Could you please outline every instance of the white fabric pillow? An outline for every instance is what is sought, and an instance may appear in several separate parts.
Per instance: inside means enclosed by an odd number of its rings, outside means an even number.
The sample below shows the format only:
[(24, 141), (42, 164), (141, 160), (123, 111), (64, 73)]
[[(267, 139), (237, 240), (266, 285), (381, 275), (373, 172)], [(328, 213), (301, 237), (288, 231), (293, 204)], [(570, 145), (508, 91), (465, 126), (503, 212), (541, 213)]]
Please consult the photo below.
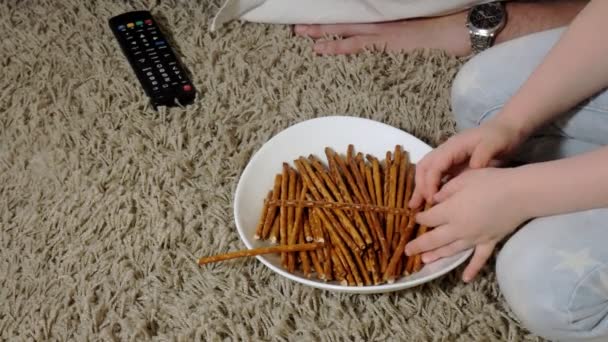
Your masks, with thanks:
[(211, 27), (212, 32), (225, 23), (235, 19), (262, 23), (285, 24), (353, 23), (377, 22), (440, 15), (465, 9), (476, 4), (488, 2), (492, 0), (227, 0), (214, 18)]

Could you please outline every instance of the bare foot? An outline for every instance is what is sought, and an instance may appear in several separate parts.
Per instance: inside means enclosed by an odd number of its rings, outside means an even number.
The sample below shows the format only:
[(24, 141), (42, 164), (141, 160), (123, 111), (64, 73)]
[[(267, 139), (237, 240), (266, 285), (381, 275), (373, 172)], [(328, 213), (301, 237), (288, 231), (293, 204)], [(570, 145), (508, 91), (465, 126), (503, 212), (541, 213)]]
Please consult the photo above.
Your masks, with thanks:
[[(326, 55), (351, 54), (360, 52), (367, 49), (376, 50), (384, 50), (394, 52), (406, 52), (418, 48), (440, 49), (457, 56), (464, 56), (469, 54), (471, 49), (467, 30), (465, 26), (467, 12), (460, 12), (455, 14), (439, 17), (406, 20), (391, 22), (368, 24), (304, 25), (296, 25), (293, 30), (297, 35), (310, 37), (317, 40), (312, 48), (316, 53)], [(553, 1), (521, 2), (507, 2), (508, 21), (506, 26), (497, 37), (496, 42), (498, 43), (529, 34), (562, 26), (568, 25), (572, 20), (588, 2), (588, 0), (553, 0)], [(319, 39), (329, 36), (338, 36), (344, 38), (339, 40), (325, 40)]]
[(434, 48), (446, 50), (450, 53), (458, 55), (467, 55), (470, 50), (467, 31), (465, 27), (466, 12), (430, 19), (416, 19), (382, 23), (360, 24), (312, 25), (296, 25), (294, 31), (297, 35), (310, 37), (316, 39), (332, 36), (338, 36), (344, 38), (339, 40), (333, 40), (317, 41), (312, 48), (316, 53), (326, 55), (349, 54), (361, 52), (366, 49), (377, 50), (384, 50), (394, 52), (404, 52), (419, 48)]

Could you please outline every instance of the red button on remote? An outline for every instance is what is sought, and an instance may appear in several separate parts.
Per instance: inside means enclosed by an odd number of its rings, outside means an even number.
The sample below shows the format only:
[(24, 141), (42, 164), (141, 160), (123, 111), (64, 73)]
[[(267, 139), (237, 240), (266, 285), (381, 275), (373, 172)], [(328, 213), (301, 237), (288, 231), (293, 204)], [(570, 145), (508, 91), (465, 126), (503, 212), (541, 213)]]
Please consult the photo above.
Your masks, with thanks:
[(151, 19), (147, 19), (146, 21), (145, 19), (145, 24), (150, 25), (152, 25), (152, 20)]
[(189, 85), (184, 85), (183, 88), (184, 91), (191, 91), (192, 89), (193, 88)]

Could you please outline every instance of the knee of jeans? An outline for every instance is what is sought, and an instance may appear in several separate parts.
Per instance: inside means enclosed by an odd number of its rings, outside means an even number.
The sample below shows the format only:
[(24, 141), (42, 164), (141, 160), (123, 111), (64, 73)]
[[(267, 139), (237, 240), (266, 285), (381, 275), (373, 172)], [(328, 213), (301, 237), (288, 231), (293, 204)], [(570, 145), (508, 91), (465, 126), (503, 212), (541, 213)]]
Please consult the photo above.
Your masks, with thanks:
[(495, 69), (496, 62), (489, 50), (485, 52), (476, 56), (469, 61), (460, 69), (453, 82), (451, 92), (451, 103), (458, 130), (462, 130), (478, 126), (486, 113), (500, 104), (504, 103), (504, 99), (497, 98), (494, 88), (496, 88), (496, 83), (491, 71)]
[(535, 334), (547, 338), (554, 338), (555, 329), (563, 330), (568, 324), (569, 320), (566, 308), (561, 302), (563, 296), (568, 296), (567, 292), (562, 294), (560, 289), (550, 285), (550, 272), (544, 262), (544, 256), (548, 254), (544, 247), (539, 244), (537, 240), (531, 240), (518, 233), (507, 242), (499, 253), (496, 266), (497, 279), (502, 293), (512, 311), (526, 328)]
[(608, 286), (608, 266), (596, 269), (587, 274), (578, 275), (567, 271), (561, 273), (561, 268), (556, 266), (556, 253), (561, 250), (550, 238), (563, 239), (563, 235), (556, 232), (561, 220), (554, 216), (533, 220), (508, 240), (499, 253), (496, 266), (497, 279), (502, 293), (510, 308), (525, 327), (535, 334), (551, 340), (588, 341), (608, 341), (606, 334), (608, 323), (608, 302), (604, 294), (597, 292), (598, 285), (606, 281)]

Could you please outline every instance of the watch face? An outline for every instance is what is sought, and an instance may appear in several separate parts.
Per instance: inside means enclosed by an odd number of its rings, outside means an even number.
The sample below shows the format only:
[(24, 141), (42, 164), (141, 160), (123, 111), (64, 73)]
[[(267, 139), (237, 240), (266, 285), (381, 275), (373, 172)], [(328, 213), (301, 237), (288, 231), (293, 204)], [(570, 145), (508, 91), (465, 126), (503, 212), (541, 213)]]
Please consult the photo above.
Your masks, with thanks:
[(504, 20), (505, 12), (501, 4), (495, 3), (490, 3), (477, 6), (472, 9), (469, 19), (471, 24), (476, 28), (480, 29), (489, 30), (498, 27), (502, 22)]

